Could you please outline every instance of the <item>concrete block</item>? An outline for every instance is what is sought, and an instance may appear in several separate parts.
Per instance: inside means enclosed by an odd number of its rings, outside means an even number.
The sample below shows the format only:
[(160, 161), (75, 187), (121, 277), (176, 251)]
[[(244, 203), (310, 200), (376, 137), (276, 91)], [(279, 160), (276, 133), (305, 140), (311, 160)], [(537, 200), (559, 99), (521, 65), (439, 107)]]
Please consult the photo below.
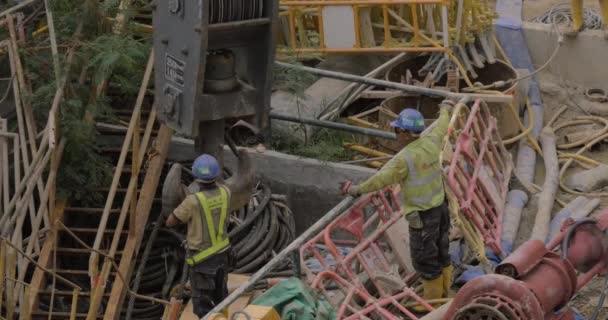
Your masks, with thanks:
[[(565, 41), (559, 50), (557, 55), (548, 68), (550, 72), (557, 75), (566, 80), (572, 81), (586, 87), (593, 87), (608, 90), (608, 64), (604, 63), (605, 59), (608, 55), (608, 41), (604, 39), (603, 31), (599, 30), (586, 30), (581, 32), (575, 37), (565, 37)], [(523, 22), (523, 31), (533, 62), (534, 66), (541, 66), (548, 60), (555, 48), (557, 43), (557, 35), (551, 26), (543, 24)]]

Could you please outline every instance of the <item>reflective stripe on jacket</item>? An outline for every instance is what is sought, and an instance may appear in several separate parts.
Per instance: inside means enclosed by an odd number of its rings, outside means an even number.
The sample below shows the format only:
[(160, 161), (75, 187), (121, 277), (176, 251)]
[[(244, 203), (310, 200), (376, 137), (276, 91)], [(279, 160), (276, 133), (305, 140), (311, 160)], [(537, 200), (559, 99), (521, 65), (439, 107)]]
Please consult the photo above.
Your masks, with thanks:
[[(220, 194), (216, 196), (210, 196), (204, 192), (195, 193), (200, 205), (201, 222), (207, 226), (207, 230), (211, 245), (191, 257), (187, 258), (186, 261), (188, 264), (193, 265), (202, 262), (210, 256), (223, 250), (230, 245), (229, 239), (227, 233), (227, 227), (228, 203), (229, 199), (227, 191), (222, 187), (219, 188)], [(218, 211), (220, 216), (215, 219), (214, 218), (213, 214), (217, 215)], [(215, 220), (219, 220), (218, 221), (216, 226)]]
[(359, 187), (359, 192), (366, 193), (381, 190), (388, 186), (399, 183), (401, 187), (402, 203), (402, 212), (406, 215), (415, 211), (425, 211), (438, 206), (444, 201), (445, 195), (444, 191), (441, 165), (439, 161), (443, 139), (447, 133), (450, 118), (447, 110), (442, 109), (436, 127), (427, 135), (409, 144), (389, 161), (383, 168)]

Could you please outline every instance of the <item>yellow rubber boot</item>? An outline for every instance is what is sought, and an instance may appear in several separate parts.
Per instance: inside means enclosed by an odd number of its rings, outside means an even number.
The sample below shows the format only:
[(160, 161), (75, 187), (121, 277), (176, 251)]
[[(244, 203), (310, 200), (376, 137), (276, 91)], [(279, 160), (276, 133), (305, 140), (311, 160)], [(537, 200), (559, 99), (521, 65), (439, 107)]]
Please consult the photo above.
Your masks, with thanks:
[(449, 290), (452, 284), (452, 275), (453, 269), (452, 265), (450, 265), (442, 269), (443, 287), (443, 291), (442, 298), (447, 298), (449, 293)]
[[(438, 299), (442, 299), (443, 288), (444, 284), (443, 275), (441, 275), (435, 279), (431, 280), (422, 279), (423, 285), (423, 297), (426, 301)], [(425, 312), (429, 312), (424, 306), (420, 305), (415, 307), (414, 306), (414, 311), (420, 313)]]
[(581, 31), (584, 25), (584, 17), (583, 0), (572, 0), (571, 2), (572, 8), (571, 13), (572, 11), (572, 17), (573, 21), (572, 30), (574, 34), (575, 34)]
[(602, 12), (602, 16), (604, 23), (604, 36), (608, 41), (608, 23), (605, 21), (608, 21), (608, 0), (599, 0), (600, 4), (601, 12)]

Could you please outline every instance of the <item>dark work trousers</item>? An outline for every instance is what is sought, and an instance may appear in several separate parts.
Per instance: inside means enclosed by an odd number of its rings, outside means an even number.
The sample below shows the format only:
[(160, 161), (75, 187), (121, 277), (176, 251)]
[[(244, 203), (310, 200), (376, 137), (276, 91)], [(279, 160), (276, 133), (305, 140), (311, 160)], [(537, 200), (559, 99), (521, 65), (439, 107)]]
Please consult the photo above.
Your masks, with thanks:
[(442, 205), (428, 210), (419, 212), (420, 219), (422, 223), (422, 228), (413, 228), (411, 222), (409, 227), (411, 256), (414, 269), (426, 280), (433, 280), (442, 275), (442, 269), (450, 265), (451, 261), (449, 253), (449, 238), (450, 220), (448, 207), (445, 201)]
[(190, 267), (190, 280), (192, 291), (193, 311), (200, 319), (209, 312), (218, 304), (228, 296), (227, 279), (228, 281), (228, 250), (209, 257), (205, 260), (195, 265)]

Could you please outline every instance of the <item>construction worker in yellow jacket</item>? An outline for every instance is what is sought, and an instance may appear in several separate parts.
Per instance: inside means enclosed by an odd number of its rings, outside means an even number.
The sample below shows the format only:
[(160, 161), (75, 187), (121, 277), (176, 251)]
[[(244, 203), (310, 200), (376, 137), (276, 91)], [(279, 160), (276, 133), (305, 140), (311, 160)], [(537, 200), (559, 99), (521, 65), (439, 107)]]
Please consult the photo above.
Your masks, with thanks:
[(192, 290), (193, 311), (198, 317), (202, 317), (210, 311), (228, 295), (227, 284), (230, 244), (227, 229), (231, 204), (231, 192), (228, 187), (220, 185), (216, 183), (221, 171), (218, 162), (213, 156), (205, 154), (197, 158), (192, 167), (192, 172), (200, 187), (200, 191), (194, 194), (188, 195), (167, 219), (166, 225), (171, 227), (184, 222), (188, 225), (187, 240), (189, 255), (186, 262), (190, 265), (190, 282)]
[[(572, 10), (573, 30), (574, 34), (578, 33), (583, 29), (584, 25), (584, 17), (583, 0), (572, 0)], [(604, 28), (604, 37), (608, 40), (608, 0), (599, 0), (599, 2)]]
[[(395, 130), (398, 140), (403, 143), (411, 142), (388, 162), (379, 172), (360, 185), (348, 187), (347, 193), (353, 196), (380, 190), (388, 186), (399, 183), (401, 187), (402, 201), (402, 211), (409, 224), (410, 244), (413, 267), (422, 276), (424, 292), (423, 297), (427, 300), (445, 298), (451, 285), (452, 275), (451, 259), (448, 253), (450, 221), (445, 197), (440, 160), (441, 147), (449, 124), (449, 109), (454, 104), (446, 99), (441, 105), (440, 115), (435, 128), (422, 138), (420, 134), (425, 128), (424, 117), (416, 109), (405, 109), (391, 125)], [(424, 311), (423, 307), (418, 307), (416, 311)]]

